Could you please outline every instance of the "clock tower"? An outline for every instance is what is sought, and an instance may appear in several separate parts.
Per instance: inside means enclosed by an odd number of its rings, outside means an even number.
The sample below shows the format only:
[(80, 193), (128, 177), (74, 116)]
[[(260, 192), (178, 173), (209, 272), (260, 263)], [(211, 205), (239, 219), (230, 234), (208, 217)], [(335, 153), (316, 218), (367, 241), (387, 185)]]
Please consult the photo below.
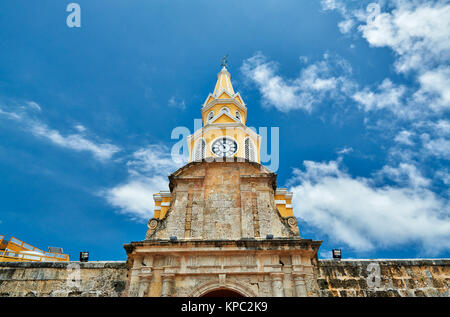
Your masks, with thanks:
[(124, 246), (127, 252), (129, 267), (126, 296), (312, 296), (317, 295), (314, 266), (317, 262), (317, 252), (321, 242), (301, 238), (296, 218), (293, 213), (292, 198), (293, 194), (286, 189), (277, 187), (277, 175), (260, 164), (260, 136), (246, 126), (247, 116), (247, 107), (239, 93), (235, 93), (231, 81), (231, 77), (224, 61), (213, 92), (209, 94), (202, 106), (202, 127), (189, 136), (189, 163), (169, 175), (169, 189), (153, 195), (155, 203), (154, 216), (148, 221), (148, 229), (144, 240), (130, 243)]
[(255, 133), (252, 129), (246, 127), (247, 115), (247, 108), (239, 92), (235, 93), (231, 81), (231, 77), (225, 65), (221, 70), (217, 75), (217, 81), (213, 93), (210, 93), (202, 106), (202, 128), (198, 130), (188, 138), (189, 152), (189, 161), (200, 161), (206, 158), (215, 158), (219, 157), (226, 158), (242, 158), (252, 162), (260, 162), (259, 150), (260, 146), (260, 136)]

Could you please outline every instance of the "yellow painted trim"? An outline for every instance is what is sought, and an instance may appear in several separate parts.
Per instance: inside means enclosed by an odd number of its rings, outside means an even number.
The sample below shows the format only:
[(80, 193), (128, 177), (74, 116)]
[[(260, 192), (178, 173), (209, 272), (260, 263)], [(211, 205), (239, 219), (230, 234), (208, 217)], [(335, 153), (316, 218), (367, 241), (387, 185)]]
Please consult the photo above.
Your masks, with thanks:
[(203, 125), (205, 126), (208, 124), (215, 124), (213, 123), (208, 123), (207, 119), (210, 112), (213, 111), (215, 116), (216, 116), (220, 113), (220, 109), (224, 108), (222, 107), (227, 107), (230, 111), (230, 115), (234, 117), (235, 117), (235, 111), (239, 111), (241, 115), (241, 121), (245, 126), (246, 122), (246, 112), (244, 112), (237, 106), (233, 104), (229, 103), (226, 103), (222, 104), (217, 104), (209, 108), (205, 111), (205, 109), (202, 109), (202, 117)]
[(238, 144), (238, 152), (233, 156), (245, 158), (245, 151), (244, 142), (247, 137), (251, 139), (256, 147), (256, 154), (257, 152), (256, 162), (260, 163), (260, 139), (256, 134), (256, 137), (247, 133), (240, 127), (230, 127), (228, 128), (223, 128), (207, 130), (206, 132), (200, 133), (195, 137), (191, 138), (188, 146), (190, 150), (189, 155), (190, 161), (192, 161), (192, 151), (194, 147), (195, 142), (200, 138), (204, 138), (206, 142), (206, 150), (205, 157), (216, 157), (211, 151), (211, 146), (212, 142), (218, 138), (223, 137), (229, 137), (235, 140)]

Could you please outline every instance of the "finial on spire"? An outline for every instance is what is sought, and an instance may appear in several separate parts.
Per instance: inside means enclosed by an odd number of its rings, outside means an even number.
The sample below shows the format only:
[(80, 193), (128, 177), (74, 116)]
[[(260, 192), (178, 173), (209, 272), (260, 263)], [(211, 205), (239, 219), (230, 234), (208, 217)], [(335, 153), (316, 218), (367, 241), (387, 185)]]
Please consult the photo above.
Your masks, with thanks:
[(223, 67), (227, 67), (228, 65), (227, 61), (228, 55), (227, 53), (221, 60), (221, 66)]

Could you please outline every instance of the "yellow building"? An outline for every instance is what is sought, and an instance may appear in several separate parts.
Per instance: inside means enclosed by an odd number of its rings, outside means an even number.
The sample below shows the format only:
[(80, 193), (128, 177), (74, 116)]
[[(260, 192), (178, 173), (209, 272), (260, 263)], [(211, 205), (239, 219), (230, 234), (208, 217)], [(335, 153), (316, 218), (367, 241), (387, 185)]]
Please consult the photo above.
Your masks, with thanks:
[(52, 262), (69, 261), (69, 255), (55, 252), (46, 252), (14, 237), (11, 237), (7, 242), (4, 235), (0, 235), (0, 262)]
[(260, 136), (246, 126), (247, 116), (247, 108), (242, 98), (239, 93), (235, 93), (231, 81), (231, 76), (224, 65), (222, 69), (217, 76), (217, 81), (213, 92), (206, 99), (202, 107), (202, 119), (203, 127), (188, 138), (189, 152), (189, 161), (198, 161), (210, 157), (214, 158), (217, 157), (227, 158), (232, 157), (239, 157), (254, 162), (260, 162), (259, 152), (260, 142)]

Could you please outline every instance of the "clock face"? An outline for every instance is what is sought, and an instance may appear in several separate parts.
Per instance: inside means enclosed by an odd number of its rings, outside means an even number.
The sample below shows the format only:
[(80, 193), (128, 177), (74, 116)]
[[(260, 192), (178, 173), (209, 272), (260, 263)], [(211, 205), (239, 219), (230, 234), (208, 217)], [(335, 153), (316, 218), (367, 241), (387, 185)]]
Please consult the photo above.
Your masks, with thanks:
[(225, 157), (229, 157), (233, 155), (237, 152), (237, 142), (232, 139), (223, 137), (213, 142), (212, 147), (212, 151), (216, 156)]

